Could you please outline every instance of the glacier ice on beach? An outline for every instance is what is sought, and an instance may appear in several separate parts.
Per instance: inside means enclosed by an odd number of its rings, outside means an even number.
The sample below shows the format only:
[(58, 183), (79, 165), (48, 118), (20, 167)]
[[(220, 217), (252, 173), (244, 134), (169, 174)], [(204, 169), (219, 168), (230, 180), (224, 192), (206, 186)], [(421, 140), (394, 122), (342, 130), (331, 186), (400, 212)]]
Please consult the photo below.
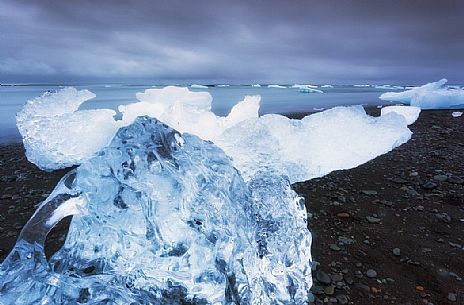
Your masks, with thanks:
[(446, 87), (447, 79), (442, 79), (438, 81), (426, 84), (422, 86), (413, 88), (403, 92), (387, 92), (381, 95), (379, 99), (390, 101), (408, 103), (412, 106), (419, 107), (423, 109), (434, 109), (447, 108), (460, 105), (464, 105), (464, 89), (454, 89)]
[(421, 110), (419, 107), (411, 106), (387, 106), (381, 108), (381, 116), (385, 115), (388, 113), (393, 112), (401, 115), (405, 118), (408, 125), (413, 124), (418, 118), (420, 114)]
[[(138, 102), (118, 107), (123, 116), (119, 122), (108, 118), (108, 128), (99, 128), (98, 136), (104, 139), (111, 139), (118, 127), (130, 125), (137, 116), (147, 115), (158, 119), (179, 131), (194, 134), (205, 140), (210, 140), (220, 147), (233, 159), (234, 165), (246, 179), (256, 174), (263, 164), (282, 175), (287, 175), (292, 183), (324, 175), (334, 170), (354, 167), (390, 150), (408, 140), (411, 135), (403, 116), (393, 113), (377, 118), (367, 115), (362, 107), (339, 107), (305, 117), (301, 120), (292, 120), (280, 115), (258, 115), (260, 98), (256, 96), (248, 96), (234, 106), (226, 117), (216, 116), (211, 110), (212, 96), (206, 92), (193, 92), (188, 89), (170, 86), (162, 89), (149, 89), (137, 95)], [(88, 150), (88, 131), (79, 133), (80, 129), (76, 128), (76, 138), (80, 140), (84, 149), (69, 152), (68, 158), (66, 149), (70, 147), (67, 142), (59, 143), (53, 138), (49, 139), (41, 134), (48, 130), (33, 130), (23, 135), (24, 139), (41, 145), (25, 148), (33, 150), (27, 154), (39, 157), (29, 160), (41, 166), (46, 160), (48, 169), (60, 168), (67, 164), (79, 164), (89, 158), (106, 144), (102, 142), (99, 148), (92, 144)], [(78, 123), (83, 126), (95, 124), (84, 117)], [(61, 161), (53, 164), (48, 156), (60, 155)], [(69, 116), (79, 116), (82, 111), (76, 111)], [(38, 142), (34, 137), (45, 140)], [(57, 137), (66, 138), (65, 134)], [(49, 142), (55, 144), (50, 147)]]
[(463, 112), (459, 111), (455, 111), (457, 112), (452, 112), (452, 116), (455, 117), (461, 117), (463, 114)]
[(119, 127), (113, 118), (116, 113), (112, 110), (107, 109), (87, 110), (77, 111), (80, 105), (86, 101), (96, 96), (88, 90), (77, 90), (68, 86), (55, 93), (48, 92), (37, 98), (28, 101), (16, 117), (18, 129), (22, 136), (28, 160), (45, 170), (52, 170), (71, 166), (80, 163), (109, 143)]
[(157, 118), (165, 123), (181, 132), (187, 132), (201, 137), (202, 139), (214, 141), (226, 129), (231, 127), (241, 121), (258, 117), (259, 104), (260, 100), (260, 96), (246, 96), (244, 100), (236, 104), (231, 110), (228, 116), (223, 117), (215, 115), (211, 110), (212, 96), (206, 92), (193, 92), (185, 88), (170, 86), (162, 89), (148, 89), (143, 93), (137, 93), (137, 98), (140, 102), (119, 106), (119, 110), (122, 114), (122, 120), (121, 124), (125, 126), (133, 122), (136, 117), (146, 115)]
[[(0, 267), (1, 304), (110, 304), (289, 304), (306, 305), (308, 291), (311, 286), (311, 235), (307, 228), (305, 205), (291, 188), (287, 178), (268, 172), (254, 175), (246, 184), (227, 156), (216, 146), (193, 135), (181, 134), (155, 119), (140, 116), (130, 125), (119, 130), (110, 144), (63, 178), (49, 197), (43, 202), (22, 231), (17, 244)], [(64, 246), (47, 263), (43, 248), (46, 235), (63, 217), (74, 214)]]
[(284, 116), (273, 114), (262, 116), (258, 119), (246, 120), (225, 131), (222, 136), (217, 139), (215, 143), (225, 151), (227, 155), (231, 156), (235, 166), (241, 171), (245, 181), (258, 172), (267, 171), (287, 175), (292, 183), (325, 175), (334, 170), (353, 168), (389, 151), (406, 142), (410, 139), (411, 133), (403, 116), (396, 113), (390, 113), (380, 117), (372, 117), (367, 114), (361, 105), (351, 107), (337, 107), (307, 116), (301, 120), (290, 119)]

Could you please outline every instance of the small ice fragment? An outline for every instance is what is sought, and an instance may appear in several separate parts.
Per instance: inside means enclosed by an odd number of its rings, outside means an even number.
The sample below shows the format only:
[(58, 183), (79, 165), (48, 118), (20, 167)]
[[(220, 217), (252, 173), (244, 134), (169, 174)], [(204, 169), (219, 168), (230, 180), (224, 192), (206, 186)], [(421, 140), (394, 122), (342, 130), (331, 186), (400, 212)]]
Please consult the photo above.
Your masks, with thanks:
[(456, 112), (452, 112), (452, 116), (454, 117), (458, 117), (462, 116), (463, 112), (459, 111), (454, 111)]
[(399, 114), (403, 116), (406, 120), (408, 125), (410, 125), (414, 123), (418, 118), (421, 111), (422, 110), (418, 107), (410, 106), (386, 106), (381, 109), (381, 114), (382, 116), (388, 114), (386, 113), (394, 112)]
[(253, 84), (252, 87), (261, 87), (261, 85), (259, 84)]

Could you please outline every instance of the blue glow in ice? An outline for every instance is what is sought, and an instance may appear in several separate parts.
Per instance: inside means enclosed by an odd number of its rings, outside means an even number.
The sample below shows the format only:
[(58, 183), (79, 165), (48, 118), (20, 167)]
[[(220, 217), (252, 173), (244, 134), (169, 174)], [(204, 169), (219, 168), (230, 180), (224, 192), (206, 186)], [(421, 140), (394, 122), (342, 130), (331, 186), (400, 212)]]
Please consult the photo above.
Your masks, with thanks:
[[(193, 135), (181, 134), (158, 121), (148, 117), (139, 117), (134, 123), (119, 130), (110, 144), (63, 178), (49, 197), (44, 201), (24, 228), (16, 245), (0, 268), (0, 304), (164, 304), (306, 304), (308, 290), (311, 285), (310, 253), (311, 235), (307, 229), (305, 205), (291, 188), (287, 177), (259, 171), (246, 184), (227, 156), (216, 146)], [(48, 233), (64, 216), (74, 215), (64, 247), (47, 262), (42, 246)]]

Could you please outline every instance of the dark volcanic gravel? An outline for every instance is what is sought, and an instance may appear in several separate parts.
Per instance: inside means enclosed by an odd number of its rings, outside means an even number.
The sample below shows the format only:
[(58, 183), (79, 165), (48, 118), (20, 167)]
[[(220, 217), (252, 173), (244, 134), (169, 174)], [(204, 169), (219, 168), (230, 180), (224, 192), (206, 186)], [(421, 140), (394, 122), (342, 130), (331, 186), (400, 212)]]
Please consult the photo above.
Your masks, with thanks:
[[(294, 189), (306, 198), (310, 229), (313, 234), (313, 290), (317, 304), (464, 304), (464, 117), (453, 118), (450, 111), (423, 111), (419, 119), (411, 128), (414, 134), (410, 141), (391, 152), (354, 169), (334, 172), (322, 178), (295, 184)], [(21, 229), (33, 213), (36, 205), (48, 195), (66, 171), (44, 172), (27, 162), (21, 144), (0, 145), (0, 262), (4, 259), (14, 245)], [(58, 249), (64, 241), (69, 218), (54, 229), (47, 239), (46, 251), (49, 255)]]
[[(414, 133), (410, 141), (391, 152), (354, 169), (334, 172), (322, 178), (295, 184), (294, 189), (305, 198), (310, 217), (309, 226), (313, 235), (312, 258), (320, 264), (316, 267), (333, 278), (331, 283), (321, 282), (314, 275), (314, 291), (317, 305), (323, 302), (339, 304), (340, 300), (335, 300), (337, 295), (347, 296), (351, 304), (464, 304), (464, 118), (453, 118), (450, 111), (422, 111), (419, 120), (410, 128)], [(332, 284), (336, 290), (328, 289)], [(334, 244), (340, 249), (335, 251)]]

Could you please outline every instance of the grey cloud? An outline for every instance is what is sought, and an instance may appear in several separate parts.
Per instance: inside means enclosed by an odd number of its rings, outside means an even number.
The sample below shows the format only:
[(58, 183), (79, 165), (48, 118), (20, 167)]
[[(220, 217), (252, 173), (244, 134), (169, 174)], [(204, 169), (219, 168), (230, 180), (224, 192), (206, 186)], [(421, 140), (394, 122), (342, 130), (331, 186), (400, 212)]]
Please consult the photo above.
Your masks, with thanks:
[(110, 1), (48, 1), (0, 0), (0, 81), (32, 80), (36, 81), (87, 80), (123, 81), (129, 79), (165, 82), (179, 80), (192, 81), (246, 83), (255, 82), (319, 82), (350, 83), (362, 81), (400, 83), (421, 83), (447, 76), (451, 82), (464, 83), (462, 71), (464, 60), (464, 2), (457, 0), (425, 0), (391, 1), (364, 0), (288, 1)]

